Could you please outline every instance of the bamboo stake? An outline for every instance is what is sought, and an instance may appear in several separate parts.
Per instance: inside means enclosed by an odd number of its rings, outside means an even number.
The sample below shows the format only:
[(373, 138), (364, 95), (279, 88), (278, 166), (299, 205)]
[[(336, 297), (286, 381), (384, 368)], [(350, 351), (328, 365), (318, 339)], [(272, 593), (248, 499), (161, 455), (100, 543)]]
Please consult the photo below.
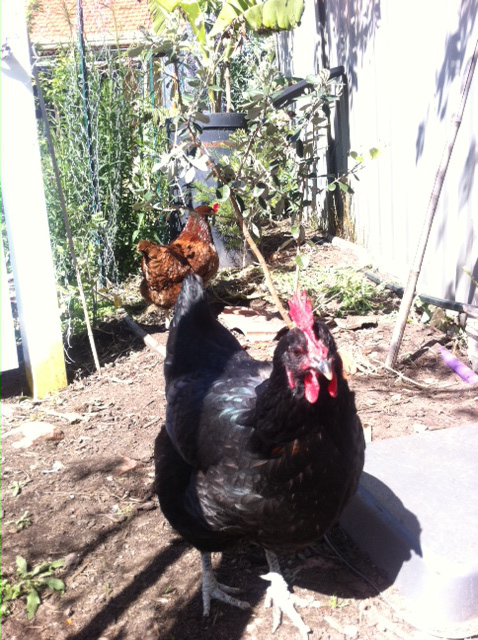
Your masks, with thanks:
[[(45, 125), (45, 133), (50, 154), (62, 212), (70, 252), (75, 271), (79, 293), (83, 309), (89, 342), (97, 372), (101, 374), (101, 369), (93, 335), (89, 318), (87, 306), (83, 288), (81, 276), (72, 238), (72, 232), (69, 222), (65, 200), (55, 153), (42, 90), (39, 80), (36, 63), (32, 65), (35, 82), (37, 87), (38, 98), (42, 115)], [(33, 53), (31, 43), (29, 42), (31, 55)]]
[(123, 319), (131, 331), (141, 338), (146, 346), (157, 353), (163, 360), (166, 356), (166, 347), (161, 345), (149, 334), (136, 323), (132, 319), (121, 305), (117, 305), (113, 299), (101, 292), (98, 292), (100, 297), (108, 301), (112, 306), (119, 307), (124, 314)]
[(404, 292), (391, 341), (389, 351), (384, 366), (394, 369), (402, 341), (409, 313), (413, 300), (418, 279), (421, 269), (434, 218), (447, 171), (463, 115), (478, 55), (478, 41), (477, 41), (468, 71), (465, 83), (461, 95), (461, 99), (458, 112), (452, 116), (450, 138), (445, 147), (442, 156), (436, 175), (429, 202), (428, 209), (415, 257)]
[(124, 320), (125, 322), (132, 331), (142, 339), (145, 345), (160, 355), (163, 361), (166, 355), (166, 348), (158, 344), (158, 342), (149, 334), (133, 321), (129, 315), (125, 313)]

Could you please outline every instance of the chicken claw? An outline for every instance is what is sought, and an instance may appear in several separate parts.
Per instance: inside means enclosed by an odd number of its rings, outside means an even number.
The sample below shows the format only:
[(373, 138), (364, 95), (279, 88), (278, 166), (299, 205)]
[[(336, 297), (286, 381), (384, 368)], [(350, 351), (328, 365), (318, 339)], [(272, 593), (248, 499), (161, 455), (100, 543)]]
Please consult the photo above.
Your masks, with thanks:
[(294, 608), (294, 596), (289, 592), (287, 583), (281, 574), (277, 556), (266, 549), (266, 555), (270, 570), (270, 572), (261, 576), (264, 580), (270, 581), (271, 583), (266, 592), (265, 607), (272, 607), (273, 621), (272, 633), (274, 633), (280, 625), (282, 617), (282, 613), (286, 614), (299, 631), (301, 635), (301, 640), (307, 640), (311, 629), (305, 624), (300, 616)]
[(211, 562), (211, 558), (209, 553), (201, 553), (203, 575), (202, 586), (203, 608), (203, 617), (209, 617), (211, 600), (216, 599), (234, 606), (244, 609), (250, 608), (250, 603), (240, 600), (229, 594), (241, 593), (240, 589), (218, 583), (213, 572)]

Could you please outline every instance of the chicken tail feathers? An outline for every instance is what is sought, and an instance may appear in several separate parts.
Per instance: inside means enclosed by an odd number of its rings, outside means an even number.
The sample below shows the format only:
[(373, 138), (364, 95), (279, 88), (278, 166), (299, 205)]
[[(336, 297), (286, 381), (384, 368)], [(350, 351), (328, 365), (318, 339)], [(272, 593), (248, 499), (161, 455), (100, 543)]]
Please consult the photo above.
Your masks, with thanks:
[(214, 316), (207, 301), (201, 277), (195, 274), (189, 274), (183, 282), (174, 310), (174, 317), (169, 330), (164, 368), (167, 389), (172, 380), (180, 376), (194, 375), (199, 371), (222, 371), (231, 357), (238, 352), (242, 352), (242, 347), (236, 339)]
[(174, 308), (174, 317), (170, 327), (172, 328), (176, 327), (181, 319), (189, 313), (196, 305), (202, 301), (205, 301), (205, 295), (202, 278), (195, 274), (189, 274), (184, 280)]

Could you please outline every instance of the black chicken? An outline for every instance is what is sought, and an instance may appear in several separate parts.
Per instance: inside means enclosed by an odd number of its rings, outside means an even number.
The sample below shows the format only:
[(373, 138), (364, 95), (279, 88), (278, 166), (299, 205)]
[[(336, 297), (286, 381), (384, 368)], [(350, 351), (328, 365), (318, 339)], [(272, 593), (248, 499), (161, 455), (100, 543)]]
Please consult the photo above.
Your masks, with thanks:
[(192, 274), (186, 278), (177, 301), (167, 346), (165, 369), (167, 405), (166, 428), (159, 433), (155, 443), (156, 489), (162, 511), (175, 530), (201, 552), (203, 572), (202, 588), (204, 615), (208, 615), (212, 597), (245, 609), (250, 605), (230, 595), (238, 590), (218, 584), (212, 571), (210, 553), (231, 548), (245, 541), (264, 547), (270, 571), (264, 578), (271, 581), (265, 602), (274, 604), (274, 631), (279, 624), (282, 611), (287, 614), (305, 639), (310, 631), (294, 608), (291, 595), (281, 574), (276, 552), (294, 551), (313, 543), (336, 523), (346, 503), (356, 490), (364, 459), (364, 440), (352, 393), (343, 376), (341, 360), (328, 327), (313, 319), (312, 308), (304, 293), (289, 302), (291, 319), (298, 325), (280, 339), (275, 350), (272, 364), (256, 361), (247, 354), (229, 331), (214, 318), (206, 302), (201, 279)]

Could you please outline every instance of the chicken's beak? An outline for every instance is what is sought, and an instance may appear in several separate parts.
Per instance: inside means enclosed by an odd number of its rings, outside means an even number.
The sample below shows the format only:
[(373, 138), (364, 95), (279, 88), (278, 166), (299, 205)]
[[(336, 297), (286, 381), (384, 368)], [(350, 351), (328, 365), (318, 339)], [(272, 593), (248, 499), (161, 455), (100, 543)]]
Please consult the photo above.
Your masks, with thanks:
[(317, 362), (317, 370), (330, 382), (333, 378), (334, 374), (332, 365), (329, 359), (322, 359)]

